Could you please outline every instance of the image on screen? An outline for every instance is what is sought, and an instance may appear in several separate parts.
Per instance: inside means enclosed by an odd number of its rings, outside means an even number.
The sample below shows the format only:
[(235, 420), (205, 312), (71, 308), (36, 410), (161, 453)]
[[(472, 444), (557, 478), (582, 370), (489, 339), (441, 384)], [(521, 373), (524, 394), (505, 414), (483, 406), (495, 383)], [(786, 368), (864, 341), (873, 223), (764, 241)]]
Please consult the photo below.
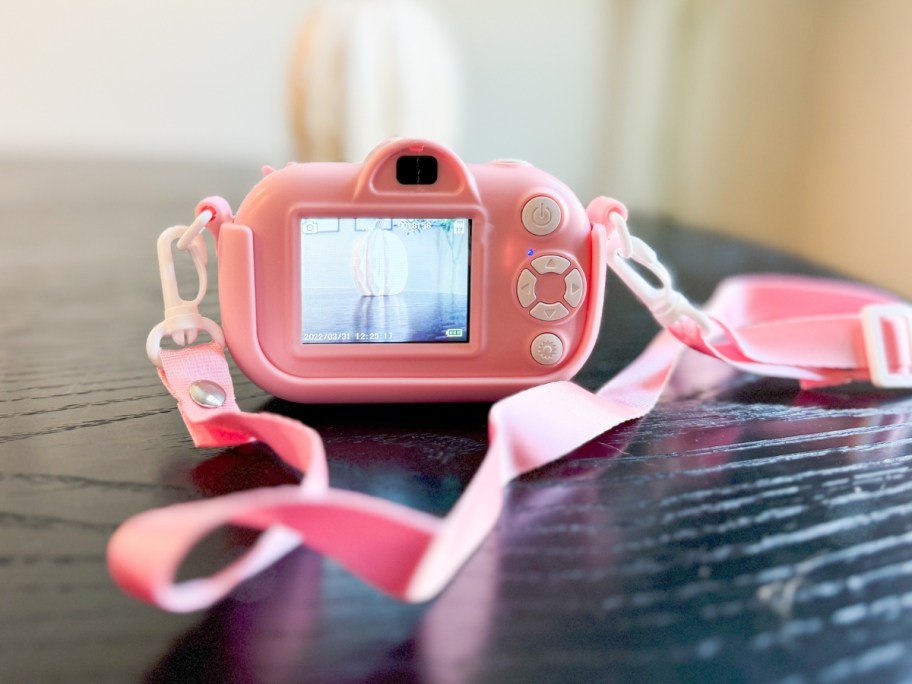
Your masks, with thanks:
[(468, 343), (471, 220), (467, 218), (342, 218), (300, 218), (301, 343), (306, 344), (387, 343)]

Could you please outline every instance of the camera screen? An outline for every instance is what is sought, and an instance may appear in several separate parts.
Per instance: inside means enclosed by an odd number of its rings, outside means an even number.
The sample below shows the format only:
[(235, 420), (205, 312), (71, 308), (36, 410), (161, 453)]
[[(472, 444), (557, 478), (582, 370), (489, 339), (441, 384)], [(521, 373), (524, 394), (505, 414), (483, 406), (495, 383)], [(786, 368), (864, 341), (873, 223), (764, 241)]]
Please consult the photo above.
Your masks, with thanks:
[(469, 341), (468, 318), (471, 220), (467, 218), (301, 218), (300, 225), (301, 342), (323, 344), (366, 343), (456, 343)]

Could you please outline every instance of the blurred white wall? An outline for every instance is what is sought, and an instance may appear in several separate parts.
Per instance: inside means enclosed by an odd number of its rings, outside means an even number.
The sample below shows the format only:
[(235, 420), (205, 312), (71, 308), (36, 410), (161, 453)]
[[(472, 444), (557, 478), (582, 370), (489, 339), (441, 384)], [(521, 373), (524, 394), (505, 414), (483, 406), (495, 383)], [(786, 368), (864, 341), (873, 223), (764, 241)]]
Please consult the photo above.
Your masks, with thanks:
[[(78, 154), (222, 159), (277, 166), (294, 157), (287, 112), (289, 62), (298, 30), (312, 4), (307, 0), (272, 0), (268, 3), (216, 0), (47, 0), (41, 3), (6, 4), (0, 31), (0, 154)], [(584, 196), (592, 195), (599, 184), (600, 155), (592, 153), (605, 139), (597, 104), (606, 66), (601, 40), (605, 14), (601, 0), (576, 0), (572, 3), (508, 0), (482, 4), (453, 0), (426, 0), (449, 32), (465, 63), (463, 129), (458, 151), (467, 161), (478, 162), (498, 157), (523, 157), (562, 178)]]

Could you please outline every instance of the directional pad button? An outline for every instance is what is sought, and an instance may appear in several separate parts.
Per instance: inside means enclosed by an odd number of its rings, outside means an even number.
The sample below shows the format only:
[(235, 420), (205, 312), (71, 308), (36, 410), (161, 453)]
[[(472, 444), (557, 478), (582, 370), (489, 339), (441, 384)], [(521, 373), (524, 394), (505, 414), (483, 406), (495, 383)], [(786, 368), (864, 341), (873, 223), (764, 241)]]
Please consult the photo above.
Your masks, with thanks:
[(536, 297), (535, 290), (535, 286), (537, 279), (533, 273), (529, 269), (524, 269), (520, 275), (517, 284), (517, 296), (522, 306), (527, 307), (535, 301)]
[(532, 267), (539, 273), (543, 275), (547, 273), (552, 273), (563, 274), (570, 266), (570, 261), (563, 257), (556, 255), (545, 255), (534, 259), (531, 263)]
[(577, 307), (579, 305), (583, 295), (583, 279), (579, 269), (574, 269), (565, 277), (564, 281), (565, 285), (564, 300), (573, 307)]
[(539, 302), (530, 310), (530, 314), (536, 319), (544, 321), (554, 321), (562, 319), (569, 315), (569, 311), (562, 303), (549, 303)]
[(584, 269), (573, 256), (554, 253), (540, 253), (523, 265), (513, 285), (517, 300), (527, 313), (536, 320), (548, 323), (562, 323), (567, 321), (580, 310), (587, 292), (587, 282)]

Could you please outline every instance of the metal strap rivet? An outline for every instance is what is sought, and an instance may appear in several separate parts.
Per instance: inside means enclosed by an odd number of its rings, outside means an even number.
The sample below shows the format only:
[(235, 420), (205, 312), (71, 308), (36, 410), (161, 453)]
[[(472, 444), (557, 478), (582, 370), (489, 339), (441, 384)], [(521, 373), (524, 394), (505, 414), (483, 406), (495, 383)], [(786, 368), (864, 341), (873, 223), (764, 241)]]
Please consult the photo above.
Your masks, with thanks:
[(188, 391), (191, 398), (196, 404), (204, 408), (220, 408), (225, 402), (227, 397), (224, 389), (216, 383), (208, 380), (199, 380), (190, 384)]

